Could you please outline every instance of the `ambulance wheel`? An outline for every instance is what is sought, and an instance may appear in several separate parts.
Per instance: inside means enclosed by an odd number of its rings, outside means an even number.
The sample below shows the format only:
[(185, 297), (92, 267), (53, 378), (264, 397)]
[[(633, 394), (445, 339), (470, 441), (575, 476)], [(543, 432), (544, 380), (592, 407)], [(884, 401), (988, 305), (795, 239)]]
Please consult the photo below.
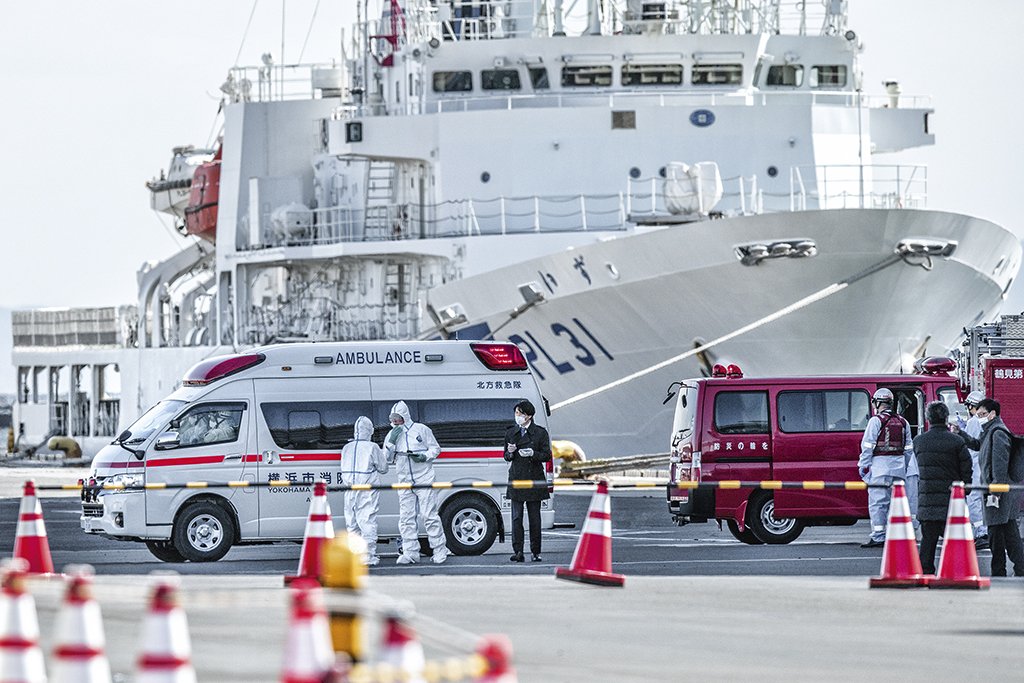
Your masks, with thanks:
[(483, 554), (492, 546), (497, 535), (498, 527), (497, 514), (493, 506), (475, 496), (463, 496), (455, 496), (447, 502), (441, 512), (442, 525), (447, 539), (447, 546), (453, 554), (462, 556)]
[(235, 535), (233, 522), (229, 513), (219, 505), (209, 501), (201, 501), (187, 507), (179, 516), (175, 524), (172, 536), (173, 544), (185, 559), (194, 562), (210, 562), (219, 560), (229, 551)]
[(748, 504), (746, 526), (759, 541), (768, 544), (787, 544), (799, 537), (804, 528), (803, 522), (795, 519), (775, 519), (774, 514), (774, 499), (771, 491), (757, 491), (752, 495)]
[(145, 543), (147, 548), (154, 557), (164, 562), (173, 563), (180, 563), (185, 562), (185, 558), (175, 547), (172, 541), (146, 541)]
[(749, 527), (745, 527), (745, 530), (741, 531), (737, 522), (732, 519), (726, 520), (728, 529), (735, 538), (743, 543), (751, 545), (758, 545), (763, 543), (753, 533)]

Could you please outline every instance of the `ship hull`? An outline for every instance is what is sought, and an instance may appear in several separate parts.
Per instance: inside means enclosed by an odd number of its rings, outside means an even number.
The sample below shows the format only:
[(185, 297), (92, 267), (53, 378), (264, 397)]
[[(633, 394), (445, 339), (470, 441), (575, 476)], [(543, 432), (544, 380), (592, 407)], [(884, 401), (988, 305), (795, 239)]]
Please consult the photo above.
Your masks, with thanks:
[[(1021, 246), (1012, 234), (991, 222), (951, 213), (902, 210), (845, 210), (747, 216), (688, 224), (583, 246), (457, 281), (432, 290), (428, 299), (436, 309), (460, 303), (469, 321), (463, 336), (484, 336), (489, 330), (524, 346), (553, 410), (553, 437), (576, 440), (591, 457), (667, 452), (672, 406), (662, 404), (670, 382), (700, 375), (701, 367), (696, 354), (588, 397), (580, 396), (694, 349), (695, 340), (712, 341), (783, 311), (781, 315), (710, 348), (711, 361), (739, 364), (747, 376), (898, 371), (920, 353), (943, 353), (959, 341), (964, 327), (993, 316), (1021, 261)], [(734, 253), (737, 245), (809, 238), (818, 248), (813, 257), (767, 259), (756, 265), (743, 265)], [(932, 258), (930, 269), (891, 257), (898, 242), (911, 238), (957, 242), (950, 258)], [(524, 303), (518, 286), (533, 281), (545, 299), (510, 320), (509, 312)], [(786, 308), (812, 295), (837, 291), (786, 314)], [(896, 261), (860, 278), (856, 277), (888, 261)]]

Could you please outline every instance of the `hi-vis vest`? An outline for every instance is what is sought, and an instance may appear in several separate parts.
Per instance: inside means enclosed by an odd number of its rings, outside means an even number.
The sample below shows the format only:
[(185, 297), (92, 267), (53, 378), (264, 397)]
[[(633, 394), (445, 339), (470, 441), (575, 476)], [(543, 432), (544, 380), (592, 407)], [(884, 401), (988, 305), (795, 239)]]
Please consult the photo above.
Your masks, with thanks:
[(900, 416), (887, 411), (879, 414), (881, 423), (879, 432), (873, 452), (873, 456), (884, 456), (903, 455), (905, 450), (905, 429), (906, 421)]

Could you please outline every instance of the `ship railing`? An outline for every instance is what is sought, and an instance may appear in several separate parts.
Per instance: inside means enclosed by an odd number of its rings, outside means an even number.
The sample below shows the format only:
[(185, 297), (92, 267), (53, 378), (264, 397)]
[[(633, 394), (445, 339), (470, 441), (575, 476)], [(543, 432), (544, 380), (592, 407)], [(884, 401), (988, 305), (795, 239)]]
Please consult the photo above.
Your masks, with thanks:
[[(711, 210), (743, 215), (758, 214), (764, 212), (764, 193), (758, 186), (757, 175), (727, 177), (722, 179), (723, 186), (721, 199), (714, 207), (704, 207), (705, 196), (698, 177), (696, 190), (688, 193), (677, 190), (672, 194), (677, 204), (681, 198), (692, 197), (695, 205), (694, 215), (706, 214)], [(640, 177), (629, 180), (625, 209), (627, 215), (632, 218), (646, 218), (667, 216), (671, 214), (666, 201), (667, 196), (664, 190), (666, 179), (660, 175), (651, 177)]]
[(899, 208), (925, 208), (927, 204), (927, 167), (920, 165), (851, 165), (840, 165), (797, 166), (792, 168), (790, 174), (790, 211), (802, 211), (810, 208), (831, 209), (862, 208), (894, 209)]
[(136, 306), (118, 306), (120, 307), (40, 309), (12, 312), (12, 334), (14, 347), (92, 346), (110, 346), (129, 347), (135, 344), (135, 331), (138, 315)]
[(120, 400), (116, 399), (100, 399), (97, 404), (97, 409), (95, 421), (95, 428), (93, 434), (97, 436), (111, 436), (116, 434), (120, 417), (119, 413), (120, 405)]
[(230, 103), (317, 99), (341, 96), (346, 86), (346, 74), (343, 65), (333, 62), (323, 63), (276, 64), (268, 54), (261, 66), (240, 66), (231, 68), (225, 81), (219, 88)]
[(288, 246), (310, 246), (340, 243), (437, 238), (466, 236), (625, 230), (626, 198), (622, 193), (593, 195), (501, 197), (486, 199), (460, 199), (424, 206), (414, 203), (391, 203), (360, 208), (336, 207), (306, 210), (298, 219), (284, 223), (273, 219), (272, 212), (263, 212), (254, 242), (248, 249)]
[[(406, 305), (407, 312), (402, 312), (396, 304), (365, 304), (333, 305), (328, 307), (319, 315), (294, 314), (288, 310), (268, 311), (260, 307), (254, 307), (250, 310), (248, 320), (240, 326), (241, 336), (247, 343), (258, 345), (273, 343), (304, 341), (361, 340), (380, 340), (415, 337), (419, 332), (421, 319), (418, 306), (411, 302)], [(306, 308), (302, 302), (291, 307), (302, 310)]]
[[(554, 109), (605, 106), (610, 109), (641, 106), (666, 107), (767, 106), (782, 103), (793, 105), (800, 104), (874, 108), (931, 108), (931, 96), (913, 95), (885, 96), (881, 95), (859, 96), (855, 91), (839, 90), (790, 91), (786, 90), (698, 90), (655, 92), (648, 88), (640, 89), (605, 91), (530, 93), (513, 95), (499, 94), (476, 96), (448, 96), (423, 102), (422, 111), (431, 113), (548, 108)], [(342, 120), (373, 113), (365, 109), (344, 106), (334, 110), (332, 118)], [(392, 111), (388, 114), (397, 115), (407, 111), (419, 111), (415, 108)]]

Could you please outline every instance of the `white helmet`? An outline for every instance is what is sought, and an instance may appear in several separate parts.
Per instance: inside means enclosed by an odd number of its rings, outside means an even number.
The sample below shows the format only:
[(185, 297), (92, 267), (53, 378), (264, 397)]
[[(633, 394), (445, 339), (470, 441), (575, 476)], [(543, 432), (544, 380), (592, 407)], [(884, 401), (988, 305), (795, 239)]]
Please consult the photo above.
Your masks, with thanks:
[(976, 390), (970, 392), (967, 396), (965, 400), (966, 405), (977, 405), (986, 398), (983, 392)]
[(895, 400), (893, 394), (888, 388), (879, 388), (873, 395), (873, 401), (878, 402), (886, 402), (891, 403)]

